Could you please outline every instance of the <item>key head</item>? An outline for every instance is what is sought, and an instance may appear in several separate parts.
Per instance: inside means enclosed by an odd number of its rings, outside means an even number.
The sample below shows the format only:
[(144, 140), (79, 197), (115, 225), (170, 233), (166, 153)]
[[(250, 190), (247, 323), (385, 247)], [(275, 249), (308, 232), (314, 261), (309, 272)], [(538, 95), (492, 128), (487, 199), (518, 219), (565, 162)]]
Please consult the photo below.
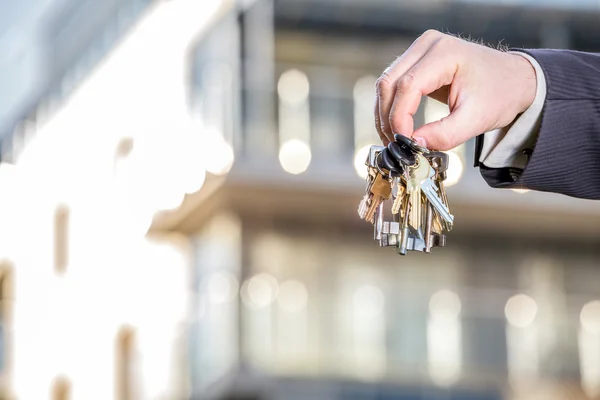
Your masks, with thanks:
[(382, 175), (377, 168), (369, 168), (369, 173), (367, 179), (367, 186), (365, 196), (361, 201), (358, 208), (358, 213), (361, 218), (369, 222), (374, 223), (377, 211), (382, 203), (390, 198), (392, 194), (392, 184), (390, 180)]
[(383, 146), (372, 145), (369, 150), (369, 154), (365, 163), (367, 167), (376, 168), (378, 167), (378, 162), (379, 154), (386, 148)]
[(402, 146), (405, 146), (412, 150), (412, 151), (423, 154), (428, 154), (429, 150), (426, 148), (421, 146), (416, 142), (410, 138), (407, 137), (403, 135), (398, 134), (394, 134), (395, 143), (396, 142)]
[(439, 173), (447, 171), (449, 162), (449, 158), (448, 154), (440, 151), (431, 151), (425, 156), (431, 164)]
[(437, 173), (437, 178), (443, 181), (446, 179), (447, 175), (446, 173), (448, 168), (449, 162), (449, 158), (448, 154), (443, 152), (437, 151), (431, 151), (425, 156), (428, 160)]
[(390, 199), (392, 192), (392, 185), (390, 181), (386, 179), (380, 174), (378, 173), (374, 180), (370, 190), (373, 195), (382, 197), (385, 200)]
[(417, 162), (415, 166), (409, 168), (409, 175), (411, 184), (416, 184), (417, 186), (424, 180), (432, 175), (435, 171), (431, 167), (428, 161), (424, 156), (420, 154), (416, 156)]
[(393, 158), (398, 163), (403, 166), (412, 166), (416, 164), (416, 155), (414, 151), (407, 146), (402, 146), (396, 142), (390, 142), (387, 147), (388, 152)]
[(403, 167), (401, 162), (398, 162), (398, 160), (390, 154), (389, 150), (386, 148), (379, 154), (378, 163), (381, 170), (387, 173), (391, 177), (395, 178), (401, 175), (403, 171)]

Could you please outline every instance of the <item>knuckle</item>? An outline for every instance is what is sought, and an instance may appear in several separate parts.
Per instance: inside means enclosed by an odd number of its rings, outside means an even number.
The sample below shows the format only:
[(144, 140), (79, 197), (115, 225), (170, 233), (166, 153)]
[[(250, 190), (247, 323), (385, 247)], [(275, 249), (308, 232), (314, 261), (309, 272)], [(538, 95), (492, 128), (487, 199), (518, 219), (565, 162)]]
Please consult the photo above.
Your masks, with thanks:
[(414, 87), (415, 81), (415, 77), (413, 73), (409, 72), (408, 72), (399, 79), (397, 85), (397, 89), (400, 91), (405, 92), (410, 90)]
[(449, 45), (450, 47), (454, 42), (454, 37), (446, 35), (443, 35), (437, 39), (435, 44), (437, 48), (447, 49)]
[(389, 130), (388, 129), (385, 122), (383, 121), (381, 121), (380, 124), (380, 128), (381, 132), (385, 133)]
[(445, 50), (448, 53), (454, 53), (460, 49), (456, 46), (462, 43), (460, 39), (456, 37), (448, 35), (443, 35), (437, 42), (438, 48)]
[(384, 91), (390, 86), (391, 86), (391, 80), (389, 76), (384, 72), (377, 80), (375, 85), (377, 93), (380, 94)]
[(421, 38), (426, 39), (434, 39), (438, 38), (443, 35), (442, 33), (434, 29), (430, 29), (426, 31), (421, 35)]

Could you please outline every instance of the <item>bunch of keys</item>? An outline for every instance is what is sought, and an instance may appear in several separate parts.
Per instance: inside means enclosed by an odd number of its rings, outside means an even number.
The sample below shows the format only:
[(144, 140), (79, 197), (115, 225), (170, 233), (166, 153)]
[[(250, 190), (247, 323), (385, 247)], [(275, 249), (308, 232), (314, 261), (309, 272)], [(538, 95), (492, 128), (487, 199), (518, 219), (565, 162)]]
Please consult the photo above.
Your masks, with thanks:
[[(432, 247), (443, 247), (446, 243), (445, 233), (452, 229), (454, 218), (450, 212), (444, 185), (448, 163), (448, 155), (442, 152), (429, 150), (419, 145), (411, 139), (397, 134), (394, 142), (389, 143), (387, 147), (379, 146), (372, 146), (365, 164), (368, 170), (366, 192), (358, 208), (359, 217), (374, 225), (374, 238), (382, 247), (389, 246), (398, 247), (398, 254), (405, 255), (409, 250), (430, 253)], [(392, 221), (384, 221), (384, 201), (392, 199)]]

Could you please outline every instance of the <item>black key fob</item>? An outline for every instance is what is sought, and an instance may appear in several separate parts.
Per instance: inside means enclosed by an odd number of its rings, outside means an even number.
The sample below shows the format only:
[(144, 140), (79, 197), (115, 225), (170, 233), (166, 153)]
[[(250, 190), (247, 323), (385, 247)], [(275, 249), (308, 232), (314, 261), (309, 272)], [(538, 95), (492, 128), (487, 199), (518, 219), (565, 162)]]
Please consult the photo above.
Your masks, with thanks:
[(390, 142), (387, 147), (388, 150), (393, 157), (400, 163), (406, 166), (412, 166), (416, 164), (416, 154), (411, 148), (406, 145), (400, 144), (397, 142)]

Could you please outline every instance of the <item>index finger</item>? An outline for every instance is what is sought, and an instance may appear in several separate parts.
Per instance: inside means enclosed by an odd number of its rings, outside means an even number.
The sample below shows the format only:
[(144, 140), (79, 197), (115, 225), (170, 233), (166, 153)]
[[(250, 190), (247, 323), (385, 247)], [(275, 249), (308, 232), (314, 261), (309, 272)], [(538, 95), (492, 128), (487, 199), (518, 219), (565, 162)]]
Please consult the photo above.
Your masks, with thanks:
[(452, 52), (435, 45), (430, 51), (416, 64), (408, 71), (398, 81), (391, 111), (389, 117), (389, 123), (393, 132), (405, 135), (411, 137), (414, 130), (414, 116), (419, 107), (422, 97), (431, 94), (439, 89), (452, 83), (458, 67), (458, 61), (456, 57)]
[(444, 36), (439, 31), (429, 30), (415, 40), (411, 46), (386, 69), (376, 83), (376, 89), (377, 107), (375, 110), (375, 119), (379, 136), (385, 136), (389, 140), (393, 141), (393, 133), (389, 123), (390, 112), (393, 104), (397, 81), (427, 53), (431, 46)]

